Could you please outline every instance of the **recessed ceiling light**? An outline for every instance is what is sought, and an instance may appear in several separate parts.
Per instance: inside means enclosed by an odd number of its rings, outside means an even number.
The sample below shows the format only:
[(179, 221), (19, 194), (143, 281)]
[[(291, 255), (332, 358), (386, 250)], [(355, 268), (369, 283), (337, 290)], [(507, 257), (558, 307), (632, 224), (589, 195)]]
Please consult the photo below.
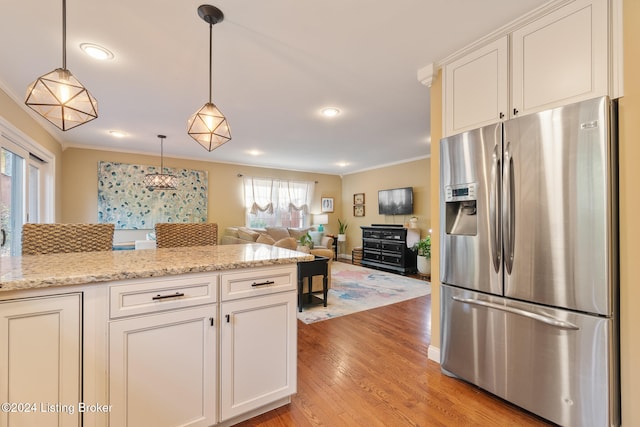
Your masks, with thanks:
[(114, 130), (110, 130), (109, 133), (112, 136), (118, 138), (123, 138), (128, 135), (127, 134), (121, 131)]
[(345, 162), (339, 162), (335, 164), (340, 167), (345, 167), (349, 165), (351, 163)]
[(107, 49), (101, 46), (95, 44), (87, 43), (83, 43), (79, 46), (85, 53), (95, 59), (101, 60), (114, 59), (114, 54)]
[(340, 110), (334, 107), (326, 107), (328, 108), (324, 108), (321, 112), (324, 116), (329, 117), (333, 117), (337, 116), (340, 112)]
[(262, 154), (263, 154), (263, 152), (259, 150), (255, 149), (251, 150), (247, 150), (246, 153), (253, 156), (258, 156)]

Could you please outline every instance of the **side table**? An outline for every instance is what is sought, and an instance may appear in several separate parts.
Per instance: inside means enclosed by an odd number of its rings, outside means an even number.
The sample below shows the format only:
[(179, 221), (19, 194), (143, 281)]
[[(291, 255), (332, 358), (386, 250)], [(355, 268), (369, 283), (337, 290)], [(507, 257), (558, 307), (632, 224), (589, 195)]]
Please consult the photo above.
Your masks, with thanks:
[[(325, 257), (317, 256), (313, 261), (302, 261), (297, 263), (298, 283), (298, 309), (301, 313), (303, 309), (304, 296), (307, 295), (307, 304), (317, 303), (315, 304), (323, 303), (324, 307), (327, 307), (328, 284), (328, 264), (329, 258)], [(313, 294), (312, 289), (312, 277), (323, 275), (323, 298), (321, 299)], [(305, 277), (307, 279), (308, 287), (308, 293), (304, 293), (303, 285)]]
[(337, 248), (338, 250), (337, 242), (338, 244), (337, 240), (338, 236), (333, 234), (327, 234), (327, 237), (329, 237), (333, 238), (333, 249), (334, 255), (333, 260), (337, 260)]

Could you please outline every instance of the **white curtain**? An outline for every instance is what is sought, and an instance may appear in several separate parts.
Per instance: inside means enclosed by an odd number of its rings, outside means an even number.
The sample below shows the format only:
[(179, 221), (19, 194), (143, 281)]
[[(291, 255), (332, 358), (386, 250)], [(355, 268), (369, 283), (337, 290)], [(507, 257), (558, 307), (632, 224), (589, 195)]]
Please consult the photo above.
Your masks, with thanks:
[(265, 212), (268, 214), (273, 214), (275, 201), (277, 200), (275, 191), (277, 183), (274, 183), (274, 179), (264, 178), (245, 177), (244, 179), (245, 199), (245, 206), (249, 208), (250, 213), (255, 215), (259, 212)]
[(246, 216), (246, 226), (254, 228), (262, 228), (268, 226), (282, 226), (296, 228), (304, 227), (309, 225), (309, 207), (313, 198), (313, 193), (315, 185), (313, 182), (280, 180), (268, 178), (252, 177), (244, 177), (244, 185)]

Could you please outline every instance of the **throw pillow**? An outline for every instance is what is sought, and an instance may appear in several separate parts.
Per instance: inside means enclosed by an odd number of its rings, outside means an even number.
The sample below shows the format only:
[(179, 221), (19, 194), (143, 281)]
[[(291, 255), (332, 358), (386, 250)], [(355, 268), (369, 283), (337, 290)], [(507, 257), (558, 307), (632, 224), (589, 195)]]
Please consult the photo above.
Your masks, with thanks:
[(269, 235), (276, 241), (289, 237), (290, 237), (290, 235), (286, 228), (282, 227), (266, 227), (267, 234)]
[(236, 227), (226, 227), (224, 231), (224, 236), (234, 237), (235, 238), (239, 238), (238, 228)]
[(261, 234), (257, 232), (246, 227), (241, 227), (239, 228), (238, 229), (238, 234), (241, 239), (246, 240), (253, 241), (255, 242), (260, 235)]
[(296, 240), (292, 237), (289, 237), (279, 240), (273, 244), (273, 246), (278, 247), (286, 248), (287, 249), (296, 250), (297, 246), (297, 244)]
[(313, 231), (309, 231), (309, 234), (312, 239), (314, 246), (314, 247), (321, 246), (322, 246), (322, 239), (324, 235), (324, 232)]
[(288, 228), (288, 234), (299, 242), (301, 237), (307, 234), (311, 229), (309, 228), (300, 229)]
[(272, 237), (266, 234), (260, 234), (256, 241), (257, 243), (261, 243), (270, 245), (274, 245), (276, 242)]

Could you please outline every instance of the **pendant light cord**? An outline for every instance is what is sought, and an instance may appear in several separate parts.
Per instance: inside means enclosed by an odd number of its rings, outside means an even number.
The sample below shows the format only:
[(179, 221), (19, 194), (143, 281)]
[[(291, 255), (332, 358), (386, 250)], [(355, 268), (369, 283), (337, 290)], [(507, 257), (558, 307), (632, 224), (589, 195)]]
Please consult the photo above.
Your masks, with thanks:
[(163, 143), (165, 136), (161, 135), (158, 135), (161, 141), (161, 172), (159, 173), (163, 174), (164, 173), (163, 158)]
[(213, 24), (211, 23), (209, 24), (210, 40), (210, 47), (209, 52), (210, 50), (209, 63), (209, 103), (212, 103), (212, 71), (213, 65), (212, 44), (212, 30)]
[(62, 15), (63, 13), (62, 20), (63, 33), (62, 37), (63, 53), (62, 57), (63, 67), (61, 67), (65, 70), (67, 69), (66, 66), (66, 0), (62, 0)]

